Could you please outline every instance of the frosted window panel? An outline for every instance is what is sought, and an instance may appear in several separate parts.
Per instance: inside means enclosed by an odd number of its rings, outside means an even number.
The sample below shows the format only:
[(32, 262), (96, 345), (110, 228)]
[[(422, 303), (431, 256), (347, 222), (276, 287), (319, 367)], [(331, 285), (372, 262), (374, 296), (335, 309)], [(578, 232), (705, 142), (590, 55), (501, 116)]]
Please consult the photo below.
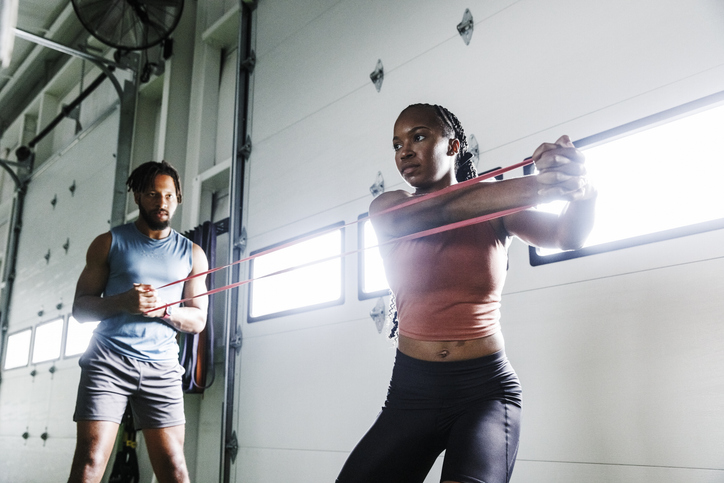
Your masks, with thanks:
[[(254, 259), (252, 265), (252, 278), (256, 279), (253, 284), (250, 317), (258, 317), (340, 300), (342, 296), (342, 233), (339, 229), (313, 238), (295, 243), (290, 246)], [(258, 278), (288, 269), (290, 270), (264, 278)]]
[[(378, 241), (370, 219), (362, 223), (363, 227), (364, 258), (362, 284), (362, 291), (365, 293), (377, 292), (389, 288), (384, 269), (382, 258), (377, 247)], [(366, 247), (375, 247), (369, 249)]]
[[(589, 177), (599, 190), (595, 225), (584, 247), (588, 247), (724, 218), (724, 191), (720, 186), (724, 173), (724, 152), (721, 148), (721, 134), (724, 130), (724, 105), (701, 112), (641, 131), (584, 150)], [(538, 207), (544, 211), (560, 212), (563, 202), (556, 202)], [(539, 249), (538, 253), (543, 256), (561, 251)]]
[(32, 329), (28, 329), (23, 331), (12, 334), (8, 337), (7, 342), (4, 369), (10, 369), (27, 366), (29, 357)]
[(35, 328), (35, 337), (33, 346), (32, 363), (38, 363), (58, 359), (60, 358), (62, 336), (63, 330), (63, 318), (39, 325)]
[(85, 351), (92, 337), (93, 332), (99, 323), (100, 322), (88, 322), (80, 323), (73, 316), (69, 317), (64, 356), (68, 357), (81, 354)]

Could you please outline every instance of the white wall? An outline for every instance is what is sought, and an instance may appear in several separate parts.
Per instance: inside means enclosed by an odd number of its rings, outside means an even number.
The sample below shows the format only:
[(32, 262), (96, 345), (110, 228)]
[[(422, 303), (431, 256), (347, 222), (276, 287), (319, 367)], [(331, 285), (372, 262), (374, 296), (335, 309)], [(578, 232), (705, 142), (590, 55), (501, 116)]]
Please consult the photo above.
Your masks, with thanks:
[[(715, 1), (467, 1), (325, 1), (289, 2), (261, 1), (255, 13), (257, 66), (254, 75), (252, 139), (246, 224), (251, 251), (341, 220), (353, 222), (372, 200), (368, 188), (381, 170), (388, 190), (404, 187), (395, 170), (390, 142), (392, 125), (400, 110), (414, 102), (440, 103), (453, 110), (481, 145), (481, 170), (520, 161), (539, 145), (564, 133), (578, 139), (721, 90), (724, 74), (724, 5)], [(535, 268), (529, 266), (526, 247), (516, 241), (510, 250), (511, 268), (503, 302), (503, 328), (510, 357), (524, 387), (524, 422), (521, 446), (513, 482), (714, 482), (724, 478), (722, 452), (724, 390), (715, 377), (724, 369), (724, 357), (715, 342), (721, 339), (724, 307), (717, 297), (723, 287), (724, 234), (717, 231)], [(377, 332), (368, 315), (376, 300), (357, 301), (356, 260), (346, 261), (346, 303), (341, 306), (243, 325), (244, 340), (237, 384), (238, 431), (241, 448), (235, 467), (235, 481), (332, 481), (355, 443), (369, 427), (383, 402), (394, 356), (393, 344)], [(471, 43), (466, 47), (455, 28), (467, 7), (477, 22)], [(379, 94), (368, 78), (379, 58), (384, 62), (385, 78)], [(347, 250), (356, 249), (356, 231), (351, 227), (346, 234)], [(439, 481), (438, 464), (427, 481)]]
[[(17, 275), (10, 307), (10, 333), (70, 314), (77, 279), (85, 263), (85, 253), (92, 240), (101, 233), (108, 230), (115, 163), (115, 144), (106, 140), (117, 138), (118, 116), (117, 110), (101, 122), (77, 144), (62, 155), (49, 160), (36, 173), (29, 184), (18, 251)], [(4, 372), (0, 399), (0, 481), (48, 481), (60, 474), (68, 475), (75, 444), (75, 425), (72, 420), (80, 371), (77, 365), (77, 356), (66, 359), (37, 364)], [(26, 431), (30, 434), (26, 441), (20, 437)], [(40, 436), (48, 432), (48, 439), (44, 442)], [(49, 249), (51, 254), (48, 262), (44, 257)], [(69, 187), (75, 182), (76, 188), (72, 194)], [(54, 208), (49, 201), (57, 199)], [(69, 240), (67, 253), (63, 246)]]

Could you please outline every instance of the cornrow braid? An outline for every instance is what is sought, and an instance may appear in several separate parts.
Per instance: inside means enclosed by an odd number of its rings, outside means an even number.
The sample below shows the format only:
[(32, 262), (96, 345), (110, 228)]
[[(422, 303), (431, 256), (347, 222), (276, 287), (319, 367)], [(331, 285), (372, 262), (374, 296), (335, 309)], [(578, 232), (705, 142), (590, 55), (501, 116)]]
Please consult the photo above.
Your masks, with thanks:
[[(478, 173), (472, 161), (473, 154), (468, 151), (468, 144), (464, 129), (460, 121), (453, 113), (443, 106), (423, 103), (409, 105), (407, 109), (412, 108), (420, 108), (433, 109), (441, 124), (444, 135), (459, 140), (460, 146), (455, 162), (455, 170), (456, 180), (460, 182), (477, 177)], [(389, 338), (393, 339), (397, 337), (399, 325), (398, 313), (394, 294), (391, 294), (390, 307), (389, 311), (393, 325), (390, 333)]]
[(177, 170), (171, 165), (165, 161), (158, 162), (150, 161), (139, 166), (133, 170), (126, 183), (128, 190), (137, 193), (145, 192), (152, 184), (157, 175), (168, 175), (173, 179), (176, 190), (176, 195), (178, 203), (182, 203), (182, 195), (180, 179)]
[(477, 172), (472, 160), (472, 153), (468, 153), (468, 144), (464, 129), (460, 121), (453, 113), (443, 106), (435, 105), (437, 111), (439, 116), (452, 130), (452, 134), (460, 143), (460, 147), (456, 161), (456, 180), (459, 182), (477, 177)]
[(394, 293), (391, 293), (390, 299), (389, 314), (390, 317), (393, 322), (393, 326), (390, 332), (389, 337), (391, 339), (396, 339), (397, 337), (399, 324), (397, 307), (396, 306), (396, 299)]

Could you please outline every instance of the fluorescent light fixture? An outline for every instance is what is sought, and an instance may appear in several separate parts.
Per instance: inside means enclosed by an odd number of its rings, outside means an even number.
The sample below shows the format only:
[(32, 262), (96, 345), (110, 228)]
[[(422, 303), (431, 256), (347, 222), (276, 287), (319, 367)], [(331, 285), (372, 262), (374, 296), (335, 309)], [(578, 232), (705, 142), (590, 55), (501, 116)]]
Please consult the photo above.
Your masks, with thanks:
[(18, 0), (0, 0), (0, 69), (8, 67), (10, 63), (14, 44), (15, 34), (15, 28), (17, 24), (18, 10)]

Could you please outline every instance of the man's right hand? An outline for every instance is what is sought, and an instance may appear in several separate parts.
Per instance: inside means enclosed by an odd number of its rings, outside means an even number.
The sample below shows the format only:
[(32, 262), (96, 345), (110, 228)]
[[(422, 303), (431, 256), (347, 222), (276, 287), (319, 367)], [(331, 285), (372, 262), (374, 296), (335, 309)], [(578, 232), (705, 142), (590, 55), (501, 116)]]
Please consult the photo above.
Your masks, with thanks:
[(158, 292), (149, 284), (134, 283), (131, 289), (123, 293), (124, 310), (132, 314), (140, 314), (151, 317), (148, 312), (159, 305), (161, 305), (158, 296)]

